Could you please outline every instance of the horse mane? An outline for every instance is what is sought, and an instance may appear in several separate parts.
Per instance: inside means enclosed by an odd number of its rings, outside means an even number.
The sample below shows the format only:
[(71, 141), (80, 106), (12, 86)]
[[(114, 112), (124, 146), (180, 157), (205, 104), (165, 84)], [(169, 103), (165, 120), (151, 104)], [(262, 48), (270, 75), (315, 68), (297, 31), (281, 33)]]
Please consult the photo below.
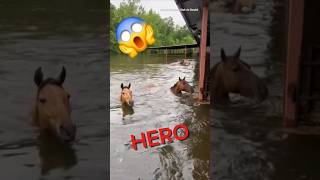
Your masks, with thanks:
[(130, 89), (129, 86), (123, 86), (122, 90), (123, 89)]
[(59, 82), (59, 81), (53, 78), (48, 78), (42, 82), (41, 83), (38, 87), (38, 94), (42, 88), (43, 89), (46, 85), (48, 85), (49, 84), (58, 86), (62, 88), (62, 86)]
[[(214, 80), (214, 77), (216, 72), (219, 65), (221, 65), (221, 61), (219, 62), (215, 65), (214, 66), (210, 71), (209, 76), (209, 80), (212, 81)], [(249, 69), (251, 69), (251, 66), (247, 63), (241, 60), (239, 60), (240, 63)]]

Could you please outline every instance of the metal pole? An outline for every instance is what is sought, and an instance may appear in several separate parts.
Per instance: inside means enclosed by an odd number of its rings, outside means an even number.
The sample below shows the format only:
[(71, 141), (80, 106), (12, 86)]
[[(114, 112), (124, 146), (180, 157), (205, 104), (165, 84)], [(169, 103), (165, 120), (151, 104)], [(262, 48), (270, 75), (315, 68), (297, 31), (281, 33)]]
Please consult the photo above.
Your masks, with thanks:
[(199, 62), (200, 63), (199, 70), (199, 100), (204, 100), (204, 91), (205, 69), (206, 53), (207, 35), (208, 17), (208, 2), (207, 0), (203, 0), (202, 12), (201, 29), (200, 49), (200, 53)]

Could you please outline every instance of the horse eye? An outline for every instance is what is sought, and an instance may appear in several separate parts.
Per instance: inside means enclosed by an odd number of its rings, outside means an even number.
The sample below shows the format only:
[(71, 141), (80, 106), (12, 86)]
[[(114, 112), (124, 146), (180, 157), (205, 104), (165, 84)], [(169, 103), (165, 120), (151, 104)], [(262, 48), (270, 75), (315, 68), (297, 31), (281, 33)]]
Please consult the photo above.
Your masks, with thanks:
[(71, 95), (69, 93), (67, 96), (69, 100), (71, 96)]
[(42, 103), (45, 103), (46, 101), (46, 99), (45, 98), (41, 98), (38, 100)]

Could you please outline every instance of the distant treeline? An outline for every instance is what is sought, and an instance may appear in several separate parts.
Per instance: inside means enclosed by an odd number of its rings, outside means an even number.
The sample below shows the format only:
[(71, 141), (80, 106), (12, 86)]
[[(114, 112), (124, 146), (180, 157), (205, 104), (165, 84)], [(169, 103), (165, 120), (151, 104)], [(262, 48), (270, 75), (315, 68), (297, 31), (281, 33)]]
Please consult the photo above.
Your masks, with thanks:
[(105, 33), (106, 25), (106, 8), (109, 12), (109, 3), (106, 7), (106, 2), (99, 0), (27, 0), (27, 1), (21, 0), (0, 0), (0, 31), (10, 31), (8, 32), (17, 31), (48, 32), (56, 31), (64, 34), (68, 33), (72, 34), (78, 31), (86, 31), (101, 35), (95, 32), (98, 31)]
[(117, 43), (116, 42), (116, 38), (115, 31), (118, 23), (124, 18), (134, 16), (139, 17), (143, 19), (148, 23), (152, 25), (154, 32), (156, 41), (153, 46), (165, 46), (187, 44), (191, 44), (195, 43), (192, 35), (186, 26), (182, 26), (175, 25), (171, 17), (167, 18), (161, 18), (159, 14), (152, 10), (146, 11), (140, 4), (140, 0), (128, 0), (127, 2), (122, 2), (118, 8), (111, 4), (110, 9), (110, 46), (111, 52), (119, 52)]

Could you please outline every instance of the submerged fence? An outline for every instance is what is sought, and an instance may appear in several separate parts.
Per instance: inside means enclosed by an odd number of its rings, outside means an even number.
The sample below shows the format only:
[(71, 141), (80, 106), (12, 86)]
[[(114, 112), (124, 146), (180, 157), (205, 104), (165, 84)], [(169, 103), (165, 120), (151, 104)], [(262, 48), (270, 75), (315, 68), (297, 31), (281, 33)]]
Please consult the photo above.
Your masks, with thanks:
[(189, 44), (187, 45), (180, 45), (168, 46), (152, 47), (148, 47), (148, 53), (153, 54), (163, 54), (167, 56), (169, 54), (184, 54), (184, 57), (187, 58), (187, 57), (193, 55), (191, 54), (199, 53), (199, 45), (197, 44)]

